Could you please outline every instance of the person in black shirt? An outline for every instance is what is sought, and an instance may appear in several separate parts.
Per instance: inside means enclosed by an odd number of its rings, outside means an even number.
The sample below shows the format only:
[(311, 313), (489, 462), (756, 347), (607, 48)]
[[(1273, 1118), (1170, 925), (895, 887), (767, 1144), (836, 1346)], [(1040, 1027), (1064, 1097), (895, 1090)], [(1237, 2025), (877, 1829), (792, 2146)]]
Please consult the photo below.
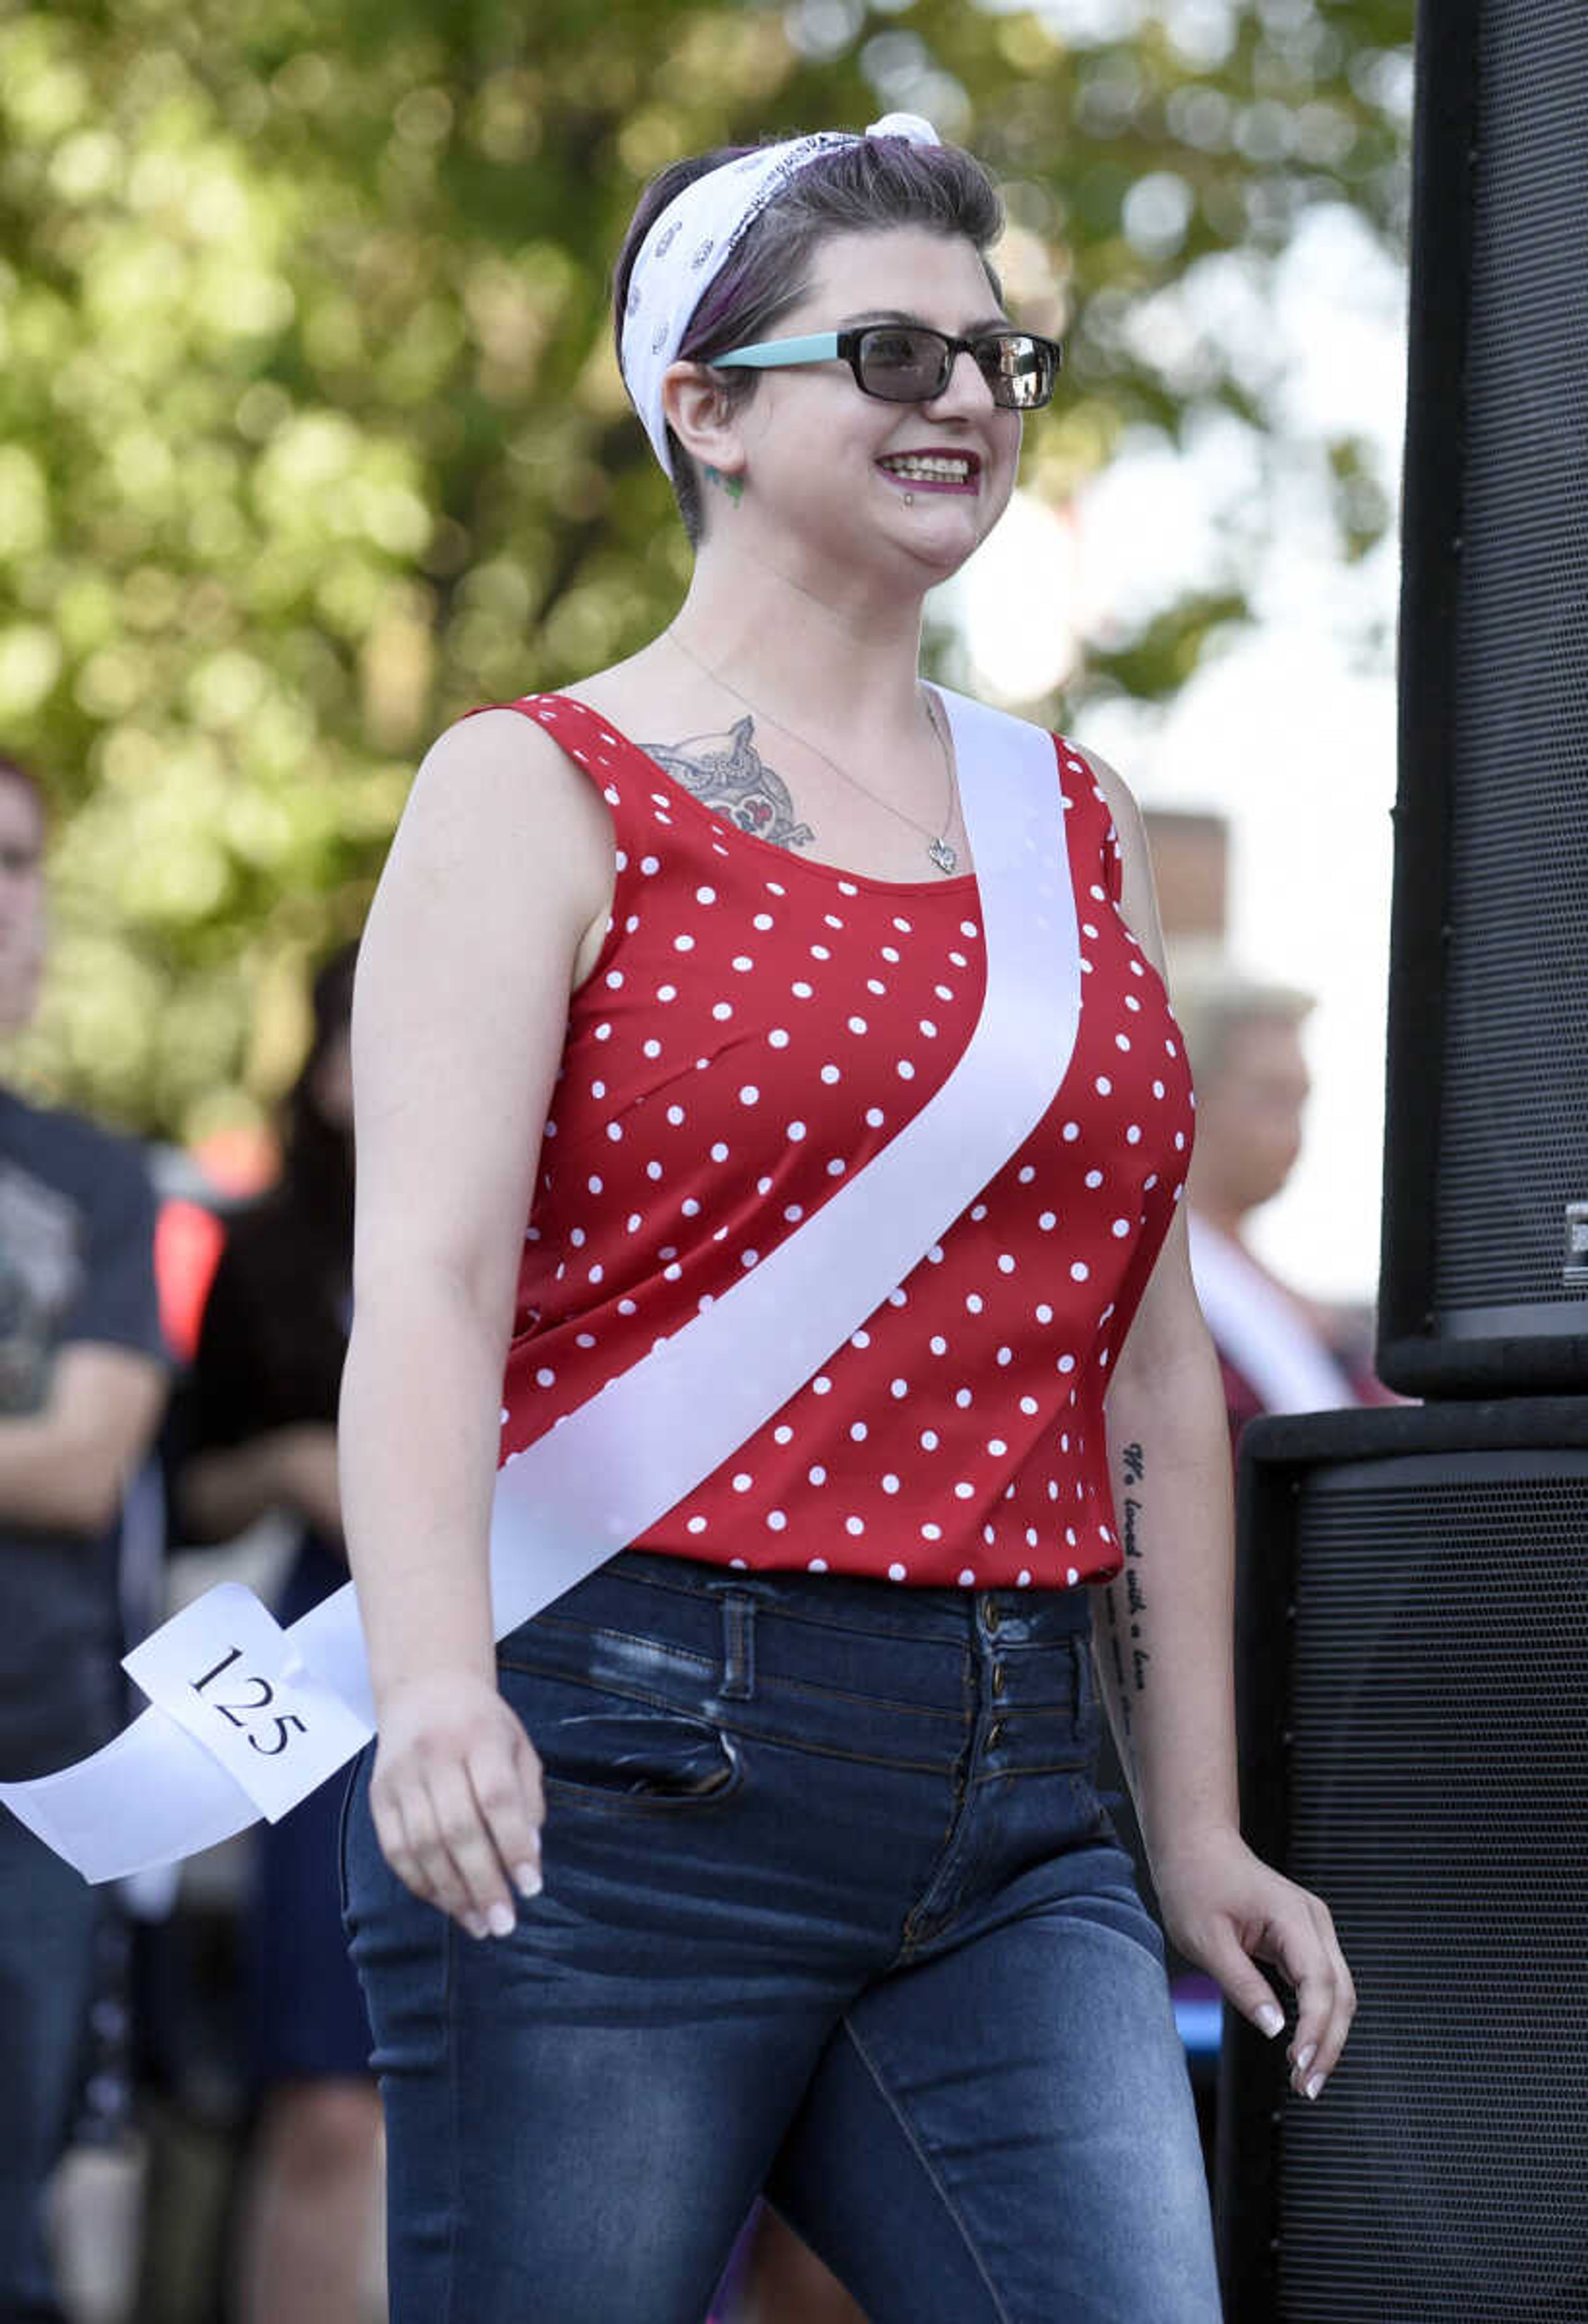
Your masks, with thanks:
[[(285, 1512), (297, 1530), (293, 1559), (275, 1612), (285, 1626), (346, 1580), (336, 1471), (335, 1420), (351, 1301), (353, 1165), (349, 1026), (355, 952), (350, 947), (328, 961), (314, 982), (312, 1046), (288, 1100), (284, 1164), (277, 1187), (232, 1225), (205, 1305), (190, 1386), (190, 1439), (179, 1485), (184, 1528), (191, 1538), (226, 1539), (268, 1511)], [(342, 1786), (330, 1784), (258, 1835), (257, 1875), (246, 1931), (251, 2065), (262, 2107), (243, 2220), (239, 2287), (242, 2324), (348, 2324), (357, 2309), (378, 2181), (379, 2116), (366, 2019), (339, 1923), (335, 1836)]]
[[(125, 1715), (118, 1554), (123, 1486), (148, 1452), (164, 1404), (165, 1371), (152, 1262), (154, 1200), (138, 1152), (72, 1113), (38, 1108), (0, 1085), (0, 1777), (26, 1780), (78, 1759), (112, 1738)], [(42, 2227), (43, 2192), (70, 2126), (104, 1897), (8, 1814), (0, 1814), (0, 2310), (12, 2322), (58, 2316)], [(23, 1028), (33, 1011), (44, 957), (43, 803), (31, 775), (0, 756), (0, 1038)]]

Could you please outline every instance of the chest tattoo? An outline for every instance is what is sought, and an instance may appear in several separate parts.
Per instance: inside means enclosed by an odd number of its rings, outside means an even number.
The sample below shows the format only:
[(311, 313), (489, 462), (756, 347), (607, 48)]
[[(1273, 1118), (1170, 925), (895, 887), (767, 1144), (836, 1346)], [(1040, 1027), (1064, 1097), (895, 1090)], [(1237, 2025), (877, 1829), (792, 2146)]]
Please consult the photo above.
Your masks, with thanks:
[(709, 809), (753, 836), (792, 849), (810, 845), (817, 835), (798, 816), (788, 785), (763, 761), (752, 744), (753, 719), (747, 715), (738, 721), (726, 738), (689, 738), (675, 746), (645, 744), (646, 753)]

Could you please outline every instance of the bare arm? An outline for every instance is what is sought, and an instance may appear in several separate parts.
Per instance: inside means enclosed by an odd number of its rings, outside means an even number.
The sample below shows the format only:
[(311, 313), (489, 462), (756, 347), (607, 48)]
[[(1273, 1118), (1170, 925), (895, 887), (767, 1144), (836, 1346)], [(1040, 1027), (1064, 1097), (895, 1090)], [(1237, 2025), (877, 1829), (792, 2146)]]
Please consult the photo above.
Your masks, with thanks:
[[(1167, 1920), (1179, 1948), (1217, 1977), (1233, 2005), (1267, 2033), (1279, 2032), (1284, 2015), (1257, 1961), (1276, 1964), (1298, 1995), (1291, 2058), (1295, 2087), (1315, 2097), (1339, 2055), (1354, 2006), (1353, 1987), (1325, 1904), (1252, 1857), (1239, 1836), (1233, 1676), (1233, 1497), (1228, 1432), (1217, 1359), (1195, 1296), (1183, 1209), (1168, 1236), (1113, 1375), (1107, 1403), (1108, 1439), (1124, 1560), (1120, 1576), (1097, 1593), (1095, 1633), (1099, 1674)], [(1122, 912), (1160, 968), (1162, 951), (1140, 820), (1118, 778), (1100, 766), (1124, 849)]]
[(128, 1477), (150, 1448), (163, 1407), (167, 1381), (161, 1363), (133, 1350), (97, 1341), (62, 1345), (54, 1358), (47, 1402), (38, 1413), (0, 1417), (0, 1519), (12, 1525), (57, 1530), (91, 1539), (103, 1534), (115, 1517)]
[(500, 1394), (519, 1261), (545, 1116), (564, 1038), (569, 990), (596, 956), (609, 907), (613, 840), (600, 801), (540, 730), (517, 714), (493, 711), (443, 735), (420, 769), (362, 942), (353, 1025), (358, 1176), (354, 1323), (340, 1396), (342, 1509), (380, 1716), (381, 1740), (371, 1800), (383, 1846), (403, 1879), (479, 1932), (510, 1916), (509, 1878), (531, 1887), (540, 1805), (534, 1755), (496, 1691), (487, 1580), (488, 1521), (499, 1440)]

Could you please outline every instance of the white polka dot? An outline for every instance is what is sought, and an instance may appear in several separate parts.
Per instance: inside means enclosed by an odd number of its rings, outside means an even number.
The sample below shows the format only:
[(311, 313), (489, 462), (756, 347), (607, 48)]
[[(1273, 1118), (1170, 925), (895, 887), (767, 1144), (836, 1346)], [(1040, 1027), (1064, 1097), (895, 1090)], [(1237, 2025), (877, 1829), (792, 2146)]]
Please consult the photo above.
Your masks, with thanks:
[(968, 1312), (977, 1315), (983, 1312), (984, 1303), (981, 1296), (975, 1292), (966, 1296), (965, 1305)]
[(789, 1046), (790, 1038), (789, 1032), (784, 1028), (775, 1028), (769, 1032), (767, 1038), (769, 1046), (775, 1049), (782, 1049)]
[(1066, 1584), (1072, 1588), (1077, 1585), (1080, 1578), (1077, 1569), (1072, 1566), (1066, 1570)]
[(790, 990), (793, 996), (801, 999), (812, 998), (814, 989), (808, 982), (796, 982), (791, 985)]
[(1130, 1222), (1124, 1219), (1117, 1219), (1113, 1222), (1112, 1231), (1115, 1238), (1122, 1239), (1130, 1234), (1131, 1229)]
[(896, 1474), (890, 1472), (883, 1475), (880, 1480), (882, 1491), (891, 1495), (896, 1494), (900, 1489), (900, 1480)]
[(760, 1092), (758, 1087), (752, 1084), (743, 1085), (738, 1093), (740, 1102), (747, 1107), (759, 1102)]
[(841, 1157), (834, 1157), (826, 1164), (826, 1174), (831, 1176), (838, 1176), (844, 1175), (847, 1167), (845, 1160)]
[(1140, 1126), (1133, 1124), (1128, 1127), (1126, 1133), (1126, 1139), (1128, 1144), (1134, 1145), (1140, 1142), (1143, 1134)]
[(723, 1000), (713, 1005), (712, 1014), (715, 1019), (720, 1022), (727, 1020), (732, 1018), (734, 1012), (732, 1004)]
[(1062, 1374), (1067, 1375), (1076, 1370), (1076, 1359), (1073, 1354), (1066, 1353), (1057, 1358), (1056, 1369)]
[(827, 1563), (823, 1557), (816, 1556), (808, 1561), (808, 1570), (813, 1572), (824, 1572), (828, 1570)]
[(928, 1343), (932, 1353), (937, 1356), (941, 1356), (946, 1352), (948, 1343), (946, 1338), (939, 1334), (932, 1337)]
[(820, 1487), (826, 1482), (826, 1471), (823, 1464), (815, 1464), (808, 1471), (808, 1480), (812, 1486)]
[(645, 876), (654, 876), (660, 870), (660, 860), (653, 855), (648, 855), (642, 858), (639, 868)]
[(830, 1392), (832, 1385), (830, 1378), (824, 1374), (817, 1374), (810, 1383), (813, 1394), (822, 1396)]
[(716, 891), (709, 886), (699, 886), (696, 891), (696, 900), (703, 906), (711, 906), (716, 899)]
[(814, 944), (809, 948), (812, 958), (823, 961), (829, 961), (832, 957), (830, 949), (822, 944)]
[(1017, 1573), (1017, 1586), (1023, 1588), (1030, 1586), (1031, 1577), (1029, 1570), (1022, 1569)]
[(893, 1561), (888, 1568), (889, 1578), (896, 1582), (902, 1582), (907, 1577), (908, 1569), (902, 1562)]
[(794, 1431), (789, 1424), (782, 1424), (773, 1430), (773, 1441), (781, 1445), (785, 1445), (792, 1440)]
[(1016, 1262), (1011, 1254), (1004, 1253), (999, 1255), (997, 1262), (999, 1271), (1007, 1275), (1016, 1272)]
[(535, 1376), (536, 1385), (546, 1388), (554, 1384), (555, 1379), (555, 1371), (543, 1367), (537, 1370)]
[(593, 1176), (587, 1179), (587, 1189), (593, 1194), (597, 1195), (601, 1194), (603, 1190), (604, 1181), (597, 1176)]
[(871, 1336), (864, 1329), (859, 1329), (851, 1335), (849, 1344), (857, 1349), (863, 1351), (871, 1346)]
[(995, 1360), (1000, 1367), (1005, 1367), (1012, 1361), (1013, 1354), (1012, 1349), (1007, 1345), (1002, 1345), (997, 1350)]
[(965, 1588), (974, 1588), (976, 1577), (974, 1571), (968, 1568), (961, 1571), (958, 1576), (958, 1585)]
[(954, 1488), (955, 1497), (967, 1500), (973, 1499), (974, 1494), (974, 1486), (967, 1480), (956, 1481)]
[(729, 1148), (724, 1141), (718, 1140), (714, 1142), (710, 1149), (710, 1159), (719, 1164), (725, 1162), (729, 1157)]
[(822, 1082), (829, 1086), (837, 1083), (841, 1078), (840, 1069), (834, 1064), (829, 1063), (821, 1067), (820, 1077)]
[(868, 1127), (879, 1128), (884, 1125), (886, 1116), (881, 1108), (873, 1106), (867, 1109), (863, 1118)]
[(1084, 1282), (1089, 1279), (1090, 1269), (1086, 1262), (1076, 1260), (1071, 1264), (1069, 1272), (1072, 1279), (1077, 1283)]
[(1128, 1052), (1131, 1046), (1129, 1037), (1122, 1033), (1117, 1033), (1114, 1038), (1115, 1047), (1124, 1052)]
[(937, 1038), (937, 1025), (930, 1020), (923, 1019), (919, 1022), (919, 1028), (922, 1035), (928, 1038)]
[(1079, 1139), (1080, 1131), (1078, 1123), (1072, 1121), (1065, 1123), (1062, 1132), (1062, 1136), (1066, 1142), (1075, 1142)]
[(1050, 1232), (1057, 1224), (1057, 1215), (1050, 1210), (1040, 1214), (1038, 1222), (1040, 1231)]
[(864, 1442), (869, 1433), (867, 1424), (863, 1421), (856, 1421), (851, 1425), (848, 1434), (854, 1442)]
[(699, 1214), (701, 1206), (697, 1199), (691, 1196), (684, 1199), (680, 1206), (682, 1215), (692, 1218)]
[(747, 1472), (741, 1471), (735, 1474), (732, 1480), (733, 1490), (743, 1493), (751, 1489), (753, 1482), (752, 1477)]
[(661, 1045), (659, 1039), (652, 1038), (647, 1039), (642, 1046), (642, 1053), (647, 1058), (653, 1059), (661, 1054)]
[(667, 982), (658, 988), (656, 997), (662, 1003), (671, 1002), (677, 996), (678, 987)]
[(789, 1140), (796, 1142), (803, 1139), (807, 1133), (805, 1122), (796, 1120), (788, 1125), (786, 1134)]
[(852, 1537), (858, 1537), (865, 1532), (864, 1521), (857, 1515), (852, 1514), (845, 1519), (845, 1530)]
[(921, 1433), (919, 1442), (923, 1449), (933, 1451), (937, 1450), (940, 1440), (936, 1430), (928, 1429)]
[(1106, 1076), (1099, 1076), (1095, 1079), (1094, 1086), (1099, 1095), (1106, 1096), (1112, 1093), (1113, 1086), (1112, 1081)]
[(973, 1391), (967, 1387), (962, 1387), (956, 1391), (955, 1399), (956, 1406), (962, 1409), (969, 1406), (973, 1400)]
[(765, 1520), (768, 1528), (775, 1532), (784, 1530), (788, 1521), (786, 1513), (780, 1509), (774, 1509), (768, 1512)]
[(858, 1036), (865, 1035), (868, 1030), (867, 1020), (858, 1016), (852, 1016), (847, 1019), (848, 1030)]
[(754, 1267), (759, 1262), (759, 1253), (753, 1250), (747, 1250), (740, 1254), (740, 1263), (743, 1268), (747, 1269)]
[(1034, 1167), (1028, 1164), (1021, 1168), (1018, 1175), (1018, 1183), (1027, 1185), (1032, 1182), (1036, 1175)]
[(987, 1441), (986, 1449), (989, 1454), (995, 1458), (1002, 1457), (1008, 1451), (1007, 1443), (1002, 1439), (995, 1437)]
[(1020, 1398), (1020, 1410), (1029, 1416), (1035, 1416), (1039, 1408), (1037, 1399), (1028, 1394)]
[(890, 1384), (890, 1393), (896, 1399), (903, 1399), (909, 1394), (909, 1384), (903, 1378), (894, 1378)]
[(901, 960), (901, 955), (898, 949), (891, 945), (884, 945), (880, 948), (881, 955), (891, 964), (897, 964)]
[(942, 1538), (942, 1528), (936, 1524), (928, 1521), (922, 1524), (920, 1529), (922, 1537), (929, 1541), (937, 1541)]
[(754, 963), (751, 956), (740, 954), (733, 958), (731, 964), (735, 973), (747, 973), (753, 970)]
[(1036, 1321), (1045, 1325), (1052, 1322), (1054, 1311), (1048, 1303), (1039, 1303), (1033, 1311)]
[(690, 1534), (698, 1535), (707, 1529), (707, 1520), (704, 1516), (697, 1515), (688, 1519), (687, 1529)]
[(686, 933), (677, 936), (673, 940), (673, 948), (686, 954), (694, 948), (695, 940), (692, 935)]
[(804, 1206), (798, 1204), (790, 1204), (784, 1207), (783, 1216), (788, 1222), (796, 1223), (804, 1217)]
[(1093, 1190), (1103, 1184), (1103, 1173), (1097, 1169), (1093, 1169), (1086, 1174), (1085, 1184)]

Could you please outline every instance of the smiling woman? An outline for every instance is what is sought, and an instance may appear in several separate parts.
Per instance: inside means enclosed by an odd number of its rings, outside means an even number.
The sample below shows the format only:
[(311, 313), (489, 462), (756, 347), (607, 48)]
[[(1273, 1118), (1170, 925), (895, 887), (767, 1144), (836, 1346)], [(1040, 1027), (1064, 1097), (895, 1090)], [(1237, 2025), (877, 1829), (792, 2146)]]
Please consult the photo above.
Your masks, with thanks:
[[(1216, 1364), (1193, 1296), (1180, 1213), (1193, 1118), (1138, 819), (1119, 779), (1069, 743), (925, 686), (919, 672), (923, 600), (985, 540), (1013, 491), (1023, 414), (1054, 392), (1059, 351), (1009, 317), (987, 259), (1001, 207), (980, 164), (901, 117), (674, 163), (643, 196), (615, 273), (624, 377), (697, 549), (686, 602), (650, 645), (568, 690), (485, 711), (443, 735), (421, 767), (362, 943), (354, 1034), (359, 1173), (355, 1318), (342, 1404), (343, 1505), (381, 1730), (355, 1778), (344, 1831), (347, 1916), (374, 2027), (388, 2124), (393, 2319), (533, 2314), (553, 2324), (699, 2324), (743, 2218), (762, 2190), (880, 2324), (985, 2324), (1012, 2315), (1214, 2324), (1218, 2310), (1200, 2152), (1157, 1937), (1092, 1784), (1102, 1706), (1116, 1725), (1176, 1939), (1266, 2031), (1284, 2022), (1259, 1956), (1297, 1989), (1296, 2083), (1316, 2096), (1344, 2041), (1352, 1989), (1325, 1907), (1251, 1858), (1237, 1831), (1230, 1693), (1229, 1468)], [(555, 1440), (566, 1448), (607, 1391), (637, 1397), (632, 1436), (566, 1513), (570, 1538), (626, 1545), (493, 1648), (488, 1544), (506, 1545)], [(662, 1399), (674, 1353), (727, 1319), (705, 1406), (733, 1414), (727, 1457), (683, 1459), (697, 1417)], [(863, 1286), (836, 1330), (809, 1268), (838, 1204)], [(809, 1349), (820, 1354), (765, 1389), (769, 1339)], [(968, 1153), (966, 1203), (919, 1212)], [(731, 1334), (776, 1289), (777, 1330)]]

